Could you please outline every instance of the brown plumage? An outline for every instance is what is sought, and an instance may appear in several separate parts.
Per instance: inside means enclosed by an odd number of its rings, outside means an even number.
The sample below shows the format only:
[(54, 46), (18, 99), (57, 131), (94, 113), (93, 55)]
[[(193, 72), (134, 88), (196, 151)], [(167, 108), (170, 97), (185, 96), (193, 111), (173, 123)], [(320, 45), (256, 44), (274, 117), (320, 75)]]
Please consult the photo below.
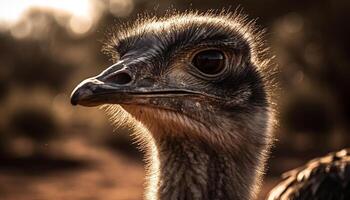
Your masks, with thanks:
[(283, 175), (284, 180), (275, 187), (269, 194), (268, 200), (312, 200), (310, 199), (319, 200), (345, 200), (350, 199), (350, 149), (344, 149), (337, 152), (331, 153), (326, 156), (309, 161), (306, 165), (288, 172)]

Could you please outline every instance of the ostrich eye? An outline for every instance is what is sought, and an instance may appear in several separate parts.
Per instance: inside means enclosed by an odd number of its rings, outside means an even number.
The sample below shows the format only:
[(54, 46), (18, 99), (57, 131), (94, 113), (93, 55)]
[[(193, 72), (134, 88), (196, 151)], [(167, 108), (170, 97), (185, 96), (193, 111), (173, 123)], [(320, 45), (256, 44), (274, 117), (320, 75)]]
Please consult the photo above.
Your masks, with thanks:
[(217, 74), (222, 71), (225, 67), (225, 57), (223, 53), (221, 51), (217, 50), (205, 50), (200, 52), (195, 55), (192, 61), (192, 65), (196, 67), (197, 69), (206, 74), (211, 75)]

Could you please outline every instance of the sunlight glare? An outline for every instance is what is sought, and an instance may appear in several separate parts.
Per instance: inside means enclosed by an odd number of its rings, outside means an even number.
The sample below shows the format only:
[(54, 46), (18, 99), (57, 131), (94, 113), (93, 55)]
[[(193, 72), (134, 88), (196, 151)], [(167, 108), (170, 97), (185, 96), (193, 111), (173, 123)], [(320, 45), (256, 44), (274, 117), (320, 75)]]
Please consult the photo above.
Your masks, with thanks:
[[(94, 20), (93, 18), (96, 17), (95, 12), (98, 10), (93, 8), (93, 0), (35, 0), (12, 0), (10, 1), (0, 1), (0, 25), (9, 28), (16, 25), (20, 21), (23, 14), (33, 8), (37, 8), (44, 9), (51, 11), (55, 16), (60, 15), (66, 15), (70, 16), (69, 26), (72, 30), (74, 32), (79, 34), (87, 32), (91, 27)], [(74, 27), (71, 26), (74, 25)]]
[(43, 35), (48, 33), (49, 27), (49, 21), (44, 24), (37, 20), (33, 20), (32, 15), (30, 14), (43, 12), (43, 16), (48, 16), (44, 14), (52, 15), (58, 25), (62, 26), (74, 35), (81, 36), (91, 31), (96, 25), (106, 10), (116, 17), (125, 17), (130, 15), (134, 8), (134, 0), (107, 0), (103, 1), (99, 0), (18, 0), (4, 1), (0, 0), (0, 32), (9, 31), (14, 38), (25, 38), (29, 36), (34, 37), (34, 33), (41, 39)]

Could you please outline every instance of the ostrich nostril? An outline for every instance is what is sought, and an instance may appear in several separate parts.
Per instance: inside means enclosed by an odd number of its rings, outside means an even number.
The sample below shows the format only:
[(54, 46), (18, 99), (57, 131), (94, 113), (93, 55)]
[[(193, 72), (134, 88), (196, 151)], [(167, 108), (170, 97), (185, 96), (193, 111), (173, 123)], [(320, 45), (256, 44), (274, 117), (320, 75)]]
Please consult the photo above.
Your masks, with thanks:
[(108, 77), (108, 78), (104, 81), (109, 82), (121, 85), (125, 85), (131, 82), (132, 80), (132, 78), (130, 74), (126, 72), (121, 72), (117, 73), (113, 75)]

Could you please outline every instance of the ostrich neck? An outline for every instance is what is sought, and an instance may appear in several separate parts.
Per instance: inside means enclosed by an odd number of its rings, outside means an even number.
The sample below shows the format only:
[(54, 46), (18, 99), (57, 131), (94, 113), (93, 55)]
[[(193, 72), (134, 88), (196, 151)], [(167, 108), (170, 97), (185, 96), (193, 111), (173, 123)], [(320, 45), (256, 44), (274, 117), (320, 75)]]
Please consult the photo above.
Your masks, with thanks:
[(238, 153), (228, 152), (224, 153), (220, 151), (212, 149), (209, 145), (194, 139), (181, 137), (167, 137), (157, 140), (155, 143), (156, 148), (155, 159), (159, 161), (157, 165), (152, 167), (154, 171), (149, 173), (154, 174), (158, 177), (155, 184), (149, 188), (154, 194), (149, 197), (149, 199), (166, 200), (225, 200), (246, 200), (251, 199), (253, 189), (256, 179), (256, 163), (250, 159), (243, 156)]

